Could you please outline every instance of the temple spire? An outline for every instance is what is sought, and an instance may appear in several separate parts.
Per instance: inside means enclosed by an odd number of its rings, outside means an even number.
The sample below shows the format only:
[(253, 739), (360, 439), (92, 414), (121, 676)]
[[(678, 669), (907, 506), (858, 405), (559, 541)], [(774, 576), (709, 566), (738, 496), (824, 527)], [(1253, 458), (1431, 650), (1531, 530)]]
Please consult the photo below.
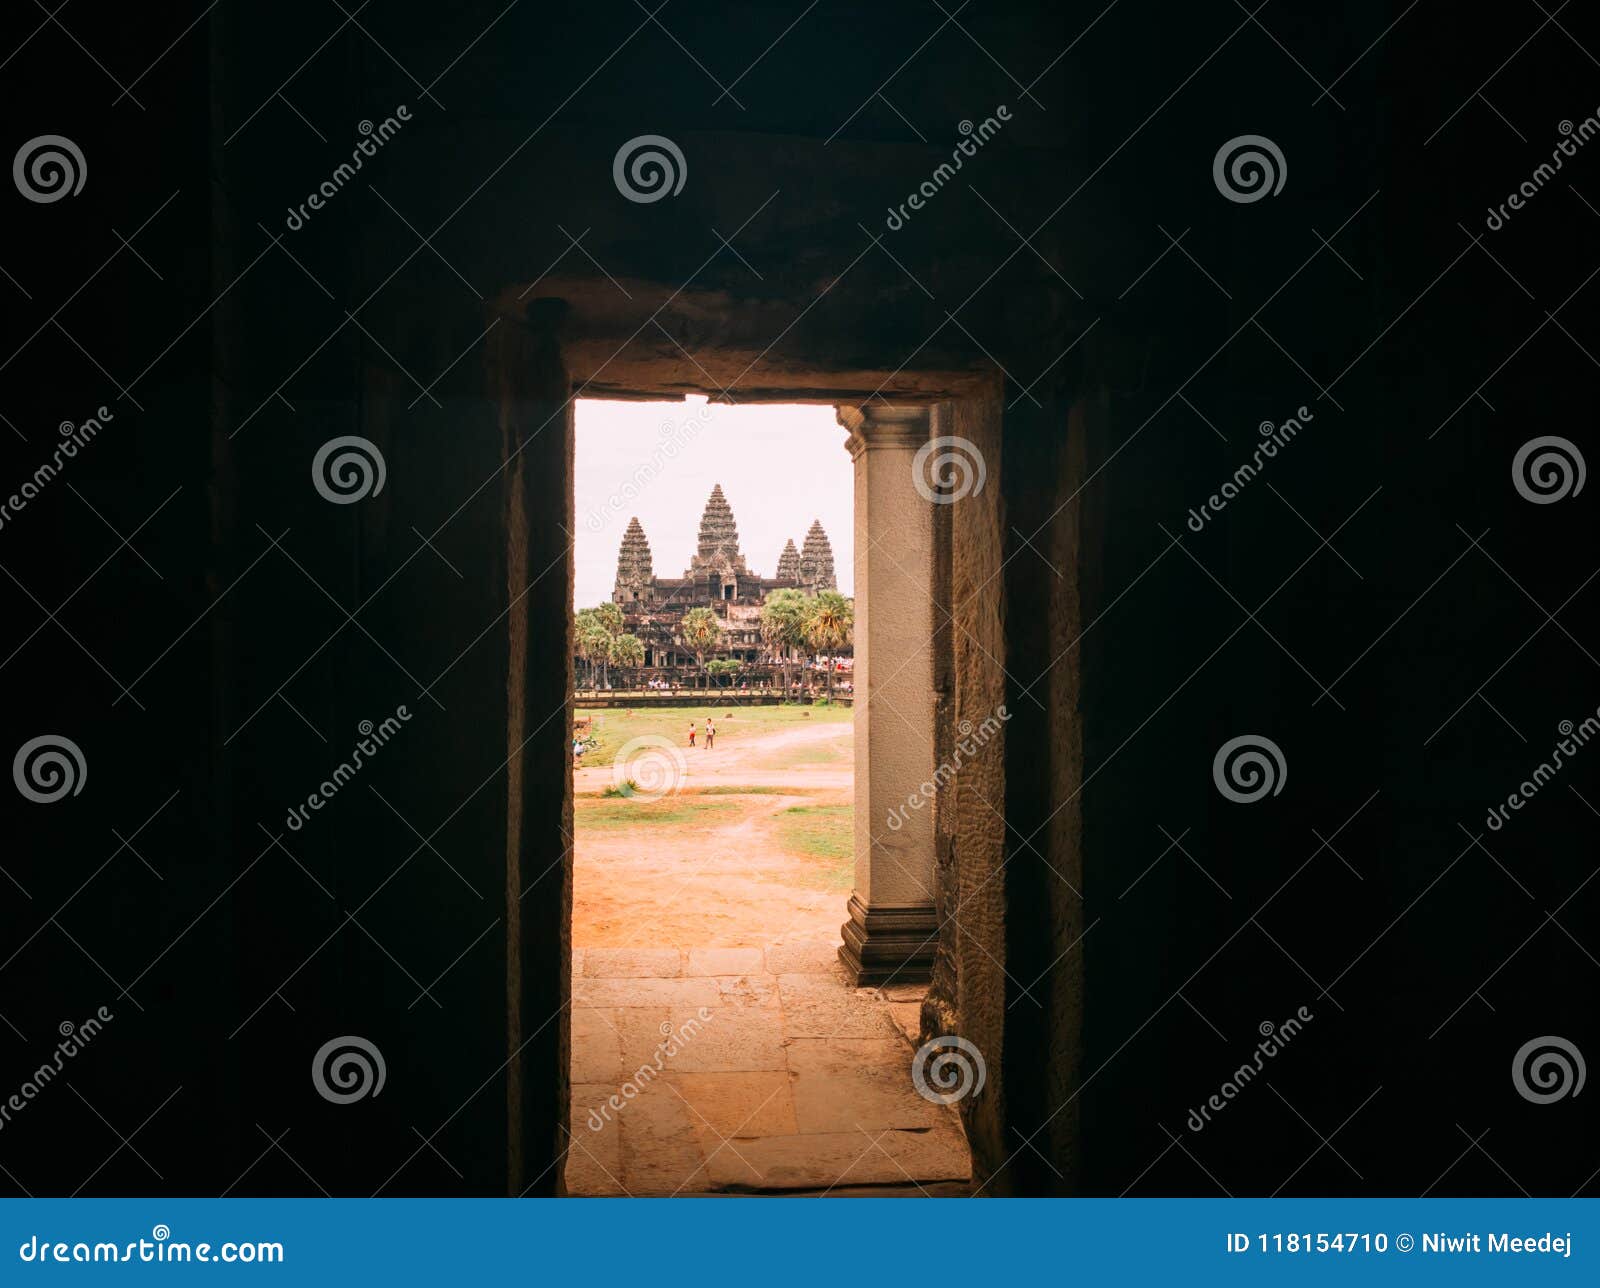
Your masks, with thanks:
[(638, 519), (636, 515), (630, 519), (620, 544), (613, 601), (621, 603), (641, 598), (643, 591), (648, 590), (653, 579), (653, 564), (651, 551), (646, 535)]
[(800, 581), (800, 555), (792, 538), (786, 542), (777, 564), (776, 579), (796, 582)]
[(800, 583), (810, 590), (837, 590), (833, 555), (830, 542), (819, 520), (814, 520), (805, 537), (799, 563)]

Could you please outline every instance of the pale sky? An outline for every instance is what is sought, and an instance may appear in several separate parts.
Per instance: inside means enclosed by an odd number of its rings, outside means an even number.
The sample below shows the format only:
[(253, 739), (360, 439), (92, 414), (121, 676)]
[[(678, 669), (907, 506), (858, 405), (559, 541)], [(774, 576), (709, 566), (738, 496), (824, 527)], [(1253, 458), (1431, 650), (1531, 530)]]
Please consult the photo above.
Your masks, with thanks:
[(682, 577), (695, 550), (701, 515), (713, 485), (720, 483), (734, 515), (747, 566), (762, 577), (775, 577), (778, 557), (789, 538), (800, 548), (813, 519), (819, 519), (831, 542), (840, 591), (853, 595), (853, 468), (832, 406), (769, 405), (733, 406), (692, 398), (684, 402), (625, 402), (579, 399), (576, 410), (576, 607), (588, 607), (611, 598), (620, 542), (630, 518), (637, 515), (649, 541), (656, 576)]

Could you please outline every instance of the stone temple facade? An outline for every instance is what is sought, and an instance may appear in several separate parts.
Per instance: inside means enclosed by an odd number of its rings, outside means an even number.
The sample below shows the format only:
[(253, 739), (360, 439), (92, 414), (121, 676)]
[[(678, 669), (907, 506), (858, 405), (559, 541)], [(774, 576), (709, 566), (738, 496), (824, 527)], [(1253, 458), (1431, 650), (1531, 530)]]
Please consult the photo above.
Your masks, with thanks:
[(722, 620), (724, 635), (718, 656), (756, 663), (765, 651), (760, 632), (760, 609), (769, 591), (791, 587), (808, 593), (838, 589), (831, 544), (819, 521), (814, 521), (798, 549), (790, 538), (778, 558), (775, 577), (762, 577), (746, 565), (731, 507), (718, 483), (713, 488), (702, 515), (696, 548), (682, 577), (656, 577), (650, 543), (637, 517), (631, 518), (620, 547), (612, 601), (622, 609), (628, 630), (644, 643), (646, 668), (671, 668), (694, 665), (697, 658), (683, 643), (677, 629), (683, 615), (694, 607), (711, 607)]

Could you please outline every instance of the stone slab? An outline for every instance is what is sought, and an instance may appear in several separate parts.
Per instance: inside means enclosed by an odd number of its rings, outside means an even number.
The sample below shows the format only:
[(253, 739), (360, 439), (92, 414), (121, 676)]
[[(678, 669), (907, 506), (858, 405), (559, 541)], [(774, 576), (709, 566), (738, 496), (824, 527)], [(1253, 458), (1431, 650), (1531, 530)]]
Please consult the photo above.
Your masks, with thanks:
[(581, 978), (573, 981), (573, 1007), (594, 1007), (615, 1008), (677, 1006), (690, 1008), (716, 1005), (721, 997), (714, 979), (598, 978)]
[(759, 975), (767, 973), (762, 949), (755, 947), (715, 948), (689, 949), (686, 974), (692, 976), (724, 976)]
[(864, 1130), (875, 1133), (884, 1129), (935, 1129), (954, 1124), (950, 1110), (919, 1095), (911, 1078), (911, 1054), (899, 1033), (889, 1038), (847, 1039), (793, 1039), (787, 1051), (797, 1126), (800, 1133), (831, 1133)]
[(736, 1142), (737, 1150), (727, 1147), (708, 1157), (705, 1169), (713, 1186), (723, 1188), (824, 1190), (835, 1186), (966, 1180), (971, 1176), (968, 1149), (958, 1127), (951, 1125), (937, 1131), (852, 1132), (768, 1137)]
[(729, 1073), (671, 1073), (667, 1081), (684, 1097), (704, 1149), (708, 1152), (727, 1140), (736, 1143), (743, 1138), (795, 1134), (797, 1129), (790, 1092), (790, 1077), (785, 1070)]
[(588, 1125), (592, 1111), (601, 1110), (616, 1088), (610, 1083), (593, 1084), (575, 1083), (572, 1088), (570, 1133), (564, 1176), (568, 1193), (580, 1196), (618, 1196), (624, 1194), (620, 1127), (615, 1120), (608, 1122), (601, 1118), (601, 1131), (592, 1131)]
[(617, 1117), (622, 1129), (622, 1179), (629, 1192), (636, 1195), (669, 1195), (709, 1188), (704, 1158), (694, 1126), (694, 1118), (683, 1098), (665, 1081), (655, 1081), (625, 1105)]
[(571, 1013), (571, 1030), (572, 1052), (571, 1079), (573, 1083), (601, 1083), (614, 1084), (622, 1078), (621, 1038), (616, 1022), (607, 1009), (574, 1007)]
[(683, 975), (681, 951), (673, 948), (590, 948), (584, 950), (581, 965), (583, 977), (600, 979), (643, 978), (671, 979)]
[(811, 974), (783, 974), (777, 978), (784, 1015), (785, 1034), (790, 1037), (825, 1038), (899, 1038), (900, 1034), (884, 1005), (860, 996), (837, 977)]
[(765, 950), (766, 970), (777, 975), (795, 973), (830, 974), (843, 971), (838, 956), (838, 943), (802, 942), (788, 945), (769, 945)]

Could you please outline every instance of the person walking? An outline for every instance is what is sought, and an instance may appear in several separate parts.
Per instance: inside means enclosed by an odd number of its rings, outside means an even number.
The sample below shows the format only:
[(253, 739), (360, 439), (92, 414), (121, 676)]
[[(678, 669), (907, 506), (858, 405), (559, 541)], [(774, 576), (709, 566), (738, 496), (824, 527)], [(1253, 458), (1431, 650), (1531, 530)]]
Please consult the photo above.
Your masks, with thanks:
[(693, 721), (690, 721), (688, 729), (688, 744), (690, 748), (694, 748), (696, 744), (696, 727)]
[(709, 750), (713, 745), (715, 733), (715, 728), (710, 717), (708, 717), (706, 722), (705, 731), (705, 748)]

